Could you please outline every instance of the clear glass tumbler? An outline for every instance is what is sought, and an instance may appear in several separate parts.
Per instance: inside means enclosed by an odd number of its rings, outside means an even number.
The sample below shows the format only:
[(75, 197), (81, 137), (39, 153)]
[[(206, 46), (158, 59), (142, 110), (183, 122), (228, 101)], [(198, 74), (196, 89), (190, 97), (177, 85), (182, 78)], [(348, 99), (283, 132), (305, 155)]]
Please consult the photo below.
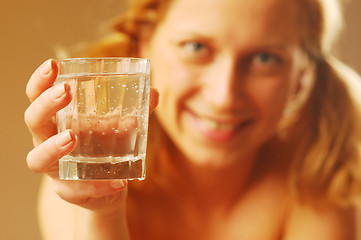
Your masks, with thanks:
[(59, 132), (69, 129), (74, 131), (78, 139), (76, 147), (72, 152), (59, 160), (59, 178), (71, 180), (120, 179), (145, 179), (145, 164), (147, 140), (149, 109), (150, 67), (149, 60), (138, 58), (74, 58), (57, 61), (59, 72), (55, 84), (65, 82), (71, 86), (72, 99), (71, 103), (57, 113), (57, 124)]

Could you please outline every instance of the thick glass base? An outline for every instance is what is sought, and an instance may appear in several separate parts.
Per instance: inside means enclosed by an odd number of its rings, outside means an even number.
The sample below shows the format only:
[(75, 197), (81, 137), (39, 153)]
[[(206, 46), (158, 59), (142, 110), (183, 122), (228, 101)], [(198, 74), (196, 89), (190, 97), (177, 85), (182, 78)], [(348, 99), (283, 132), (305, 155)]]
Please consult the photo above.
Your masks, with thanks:
[(123, 179), (128, 179), (130, 180), (134, 179), (143, 180), (145, 177), (145, 160), (141, 158), (124, 160), (124, 157), (121, 161), (117, 161), (113, 158), (96, 158), (92, 159), (88, 158), (82, 158), (82, 159), (66, 156), (59, 160), (59, 178), (67, 180), (100, 180)]

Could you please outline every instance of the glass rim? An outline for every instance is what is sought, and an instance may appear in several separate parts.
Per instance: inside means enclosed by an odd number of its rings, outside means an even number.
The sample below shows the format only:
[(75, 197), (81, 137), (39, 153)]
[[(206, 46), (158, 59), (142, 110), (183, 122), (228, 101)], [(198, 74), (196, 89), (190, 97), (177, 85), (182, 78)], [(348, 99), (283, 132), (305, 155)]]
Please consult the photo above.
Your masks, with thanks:
[(70, 58), (58, 59), (54, 60), (58, 63), (63, 62), (69, 62), (86, 61), (101, 61), (105, 60), (107, 61), (122, 60), (126, 60), (143, 61), (148, 61), (149, 63), (149, 59), (148, 58), (128, 57), (76, 57), (74, 58)]

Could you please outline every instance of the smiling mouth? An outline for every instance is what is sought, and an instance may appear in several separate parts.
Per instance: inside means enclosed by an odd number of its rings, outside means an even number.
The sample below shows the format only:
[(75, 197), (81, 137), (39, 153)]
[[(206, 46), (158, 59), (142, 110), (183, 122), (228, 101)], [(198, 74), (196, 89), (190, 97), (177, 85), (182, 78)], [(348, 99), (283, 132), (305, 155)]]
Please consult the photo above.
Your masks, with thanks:
[(199, 117), (198, 115), (198, 121), (202, 124), (207, 128), (211, 130), (226, 131), (234, 131), (239, 125), (240, 124), (228, 123), (223, 123), (213, 120), (207, 118)]
[(234, 119), (222, 120), (196, 114), (191, 111), (189, 113), (193, 116), (194, 126), (205, 136), (209, 139), (212, 139), (218, 141), (222, 141), (229, 140), (235, 136), (240, 130), (254, 122), (254, 118), (238, 119)]

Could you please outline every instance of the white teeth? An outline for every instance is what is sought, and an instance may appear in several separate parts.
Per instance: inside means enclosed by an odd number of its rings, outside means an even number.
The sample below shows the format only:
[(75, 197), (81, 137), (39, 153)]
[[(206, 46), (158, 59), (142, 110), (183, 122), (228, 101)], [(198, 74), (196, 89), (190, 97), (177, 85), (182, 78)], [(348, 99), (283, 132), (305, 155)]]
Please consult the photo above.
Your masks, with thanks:
[(214, 130), (232, 130), (236, 127), (235, 126), (234, 124), (222, 124), (212, 120), (201, 118), (200, 121), (208, 128)]

